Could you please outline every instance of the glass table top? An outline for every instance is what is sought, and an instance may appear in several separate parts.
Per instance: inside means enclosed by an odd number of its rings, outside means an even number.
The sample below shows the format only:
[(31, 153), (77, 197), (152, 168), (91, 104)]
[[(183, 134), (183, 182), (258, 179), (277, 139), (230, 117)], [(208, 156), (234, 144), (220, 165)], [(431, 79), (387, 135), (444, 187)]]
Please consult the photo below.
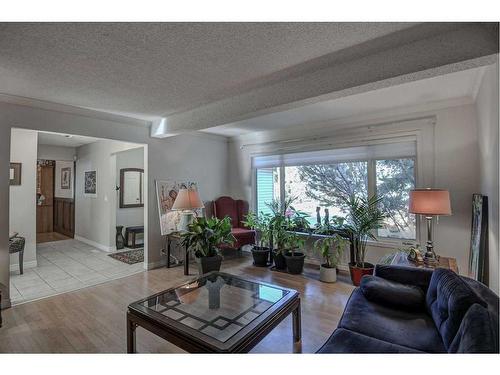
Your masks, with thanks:
[(213, 273), (198, 279), (191, 283), (163, 292), (131, 305), (132, 306), (137, 304), (145, 308), (148, 313), (157, 314), (181, 324), (181, 327), (189, 328), (211, 337), (220, 342), (224, 343), (263, 314), (271, 307), (283, 299), (290, 291), (278, 287), (245, 280), (228, 274), (220, 273)]

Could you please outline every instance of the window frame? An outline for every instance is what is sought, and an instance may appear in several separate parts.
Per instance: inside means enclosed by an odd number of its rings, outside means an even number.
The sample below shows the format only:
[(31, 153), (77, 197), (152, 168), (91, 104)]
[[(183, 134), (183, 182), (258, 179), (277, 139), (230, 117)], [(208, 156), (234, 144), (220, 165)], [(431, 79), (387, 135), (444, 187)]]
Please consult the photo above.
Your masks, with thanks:
[[(376, 162), (380, 160), (390, 160), (411, 159), (414, 163), (414, 181), (415, 187), (417, 187), (418, 169), (418, 158), (416, 154), (415, 156), (403, 156), (382, 158), (364, 159), (354, 159), (344, 160), (340, 163), (367, 162), (367, 186), (368, 196), (371, 196), (376, 193), (377, 187)], [(420, 236), (420, 220), (415, 219), (415, 239), (410, 239), (387, 237), (379, 237), (376, 230), (374, 234), (378, 240), (376, 241), (369, 240), (367, 245), (378, 247), (396, 248), (408, 244), (418, 243)], [(285, 165), (282, 164), (277, 167), (279, 171), (280, 177), (279, 181), (280, 187), (280, 200), (283, 205), (286, 193), (285, 184)], [(252, 188), (254, 212), (258, 215), (257, 208), (258, 187), (257, 184), (257, 170), (260, 168), (253, 168), (252, 178), (253, 180), (253, 190)], [(293, 165), (297, 167), (301, 165)]]

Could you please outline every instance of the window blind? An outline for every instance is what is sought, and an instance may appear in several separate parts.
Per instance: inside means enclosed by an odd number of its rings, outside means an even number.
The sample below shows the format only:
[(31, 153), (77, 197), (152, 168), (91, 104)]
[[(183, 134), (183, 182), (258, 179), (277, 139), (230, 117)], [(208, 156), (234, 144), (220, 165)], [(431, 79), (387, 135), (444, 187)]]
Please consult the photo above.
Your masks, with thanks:
[(289, 166), (319, 164), (333, 164), (343, 162), (356, 160), (387, 159), (403, 157), (412, 157), (416, 156), (416, 141), (401, 141), (403, 142), (379, 144), (315, 151), (272, 155), (254, 156), (252, 159), (252, 168), (267, 168), (283, 166)]

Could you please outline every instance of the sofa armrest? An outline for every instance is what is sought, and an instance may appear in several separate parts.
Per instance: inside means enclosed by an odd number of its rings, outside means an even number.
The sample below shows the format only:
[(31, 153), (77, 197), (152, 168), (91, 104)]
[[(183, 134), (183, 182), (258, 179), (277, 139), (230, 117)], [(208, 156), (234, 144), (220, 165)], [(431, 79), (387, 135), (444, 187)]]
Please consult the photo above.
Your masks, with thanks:
[(413, 285), (420, 287), (425, 291), (428, 289), (433, 271), (433, 269), (402, 266), (377, 264), (375, 267), (374, 275), (385, 279), (403, 284)]

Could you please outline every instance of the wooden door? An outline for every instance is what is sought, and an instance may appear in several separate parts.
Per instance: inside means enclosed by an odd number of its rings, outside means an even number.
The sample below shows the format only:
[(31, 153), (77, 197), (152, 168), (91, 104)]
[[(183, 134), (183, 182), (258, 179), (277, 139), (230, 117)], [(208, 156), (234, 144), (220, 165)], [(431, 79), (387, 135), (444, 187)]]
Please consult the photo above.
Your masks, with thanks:
[(74, 238), (74, 200), (70, 198), (62, 198), (54, 197), (54, 231), (65, 235)]
[(53, 232), (53, 221), (54, 199), (54, 165), (38, 165), (37, 174), (37, 198), (44, 196), (43, 200), (38, 199), (37, 205), (37, 233)]

